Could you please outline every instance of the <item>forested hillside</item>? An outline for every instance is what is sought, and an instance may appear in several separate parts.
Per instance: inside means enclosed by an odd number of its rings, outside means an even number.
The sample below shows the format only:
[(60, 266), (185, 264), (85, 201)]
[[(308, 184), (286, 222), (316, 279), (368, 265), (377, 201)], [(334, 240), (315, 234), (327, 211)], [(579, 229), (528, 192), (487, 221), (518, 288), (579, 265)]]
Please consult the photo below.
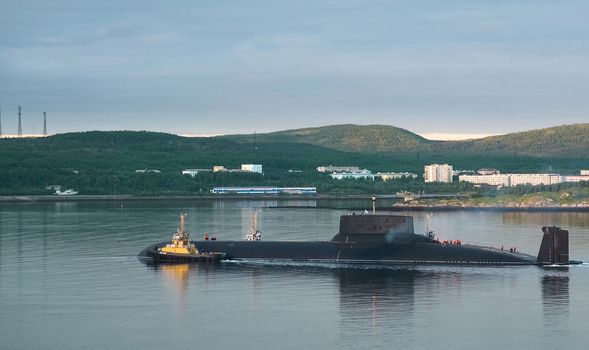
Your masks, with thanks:
[[(354, 165), (374, 171), (407, 171), (422, 174), (424, 165), (435, 162), (453, 164), (455, 169), (477, 169), (483, 167), (494, 167), (504, 171), (577, 173), (580, 168), (589, 168), (589, 124), (584, 124), (546, 129), (463, 142), (432, 142), (402, 129), (386, 126), (339, 125), (331, 127), (311, 128), (257, 135), (240, 135), (206, 138), (191, 138), (162, 133), (129, 131), (68, 133), (42, 138), (0, 139), (0, 194), (43, 194), (47, 185), (58, 184), (68, 188), (74, 188), (85, 194), (184, 194), (207, 193), (214, 186), (245, 185), (317, 186), (321, 193), (364, 193), (376, 191), (390, 192), (400, 189), (426, 190), (421, 179), (404, 183), (391, 183), (355, 181), (336, 181), (324, 174), (317, 173), (315, 168), (320, 165)], [(223, 165), (228, 168), (237, 168), (244, 163), (262, 163), (265, 175), (234, 173), (207, 173), (193, 178), (181, 175), (181, 170), (187, 168), (210, 168), (214, 165)], [(140, 169), (156, 169), (162, 173), (135, 173)]]

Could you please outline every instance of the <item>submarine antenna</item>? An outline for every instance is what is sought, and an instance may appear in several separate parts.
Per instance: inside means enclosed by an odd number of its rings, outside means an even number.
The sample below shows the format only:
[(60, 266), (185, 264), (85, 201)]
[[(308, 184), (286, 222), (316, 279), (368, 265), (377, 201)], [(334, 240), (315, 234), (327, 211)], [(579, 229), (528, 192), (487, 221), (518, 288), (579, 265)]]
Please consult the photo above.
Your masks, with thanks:
[(376, 197), (374, 194), (371, 199), (372, 201), (372, 214), (375, 215), (376, 209)]

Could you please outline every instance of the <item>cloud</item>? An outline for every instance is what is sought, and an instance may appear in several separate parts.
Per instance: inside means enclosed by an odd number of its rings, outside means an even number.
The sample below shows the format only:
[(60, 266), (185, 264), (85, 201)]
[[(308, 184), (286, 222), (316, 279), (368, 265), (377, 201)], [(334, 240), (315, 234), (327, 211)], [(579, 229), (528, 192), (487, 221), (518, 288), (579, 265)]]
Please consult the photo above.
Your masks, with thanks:
[(185, 133), (206, 133), (249, 132), (253, 123), (268, 130), (345, 122), (394, 124), (414, 131), (477, 132), (499, 132), (583, 121), (589, 109), (584, 93), (589, 87), (589, 48), (584, 44), (589, 32), (586, 16), (589, 8), (584, 2), (518, 1), (511, 2), (429, 1), (370, 1), (363, 4), (339, 1), (233, 2), (185, 2), (165, 4), (157, 1), (99, 2), (61, 0), (46, 5), (25, 1), (0, 5), (0, 21), (6, 29), (0, 32), (0, 94), (3, 106), (22, 104), (32, 111), (51, 110), (55, 129), (90, 128), (171, 130), (170, 125), (182, 125)]

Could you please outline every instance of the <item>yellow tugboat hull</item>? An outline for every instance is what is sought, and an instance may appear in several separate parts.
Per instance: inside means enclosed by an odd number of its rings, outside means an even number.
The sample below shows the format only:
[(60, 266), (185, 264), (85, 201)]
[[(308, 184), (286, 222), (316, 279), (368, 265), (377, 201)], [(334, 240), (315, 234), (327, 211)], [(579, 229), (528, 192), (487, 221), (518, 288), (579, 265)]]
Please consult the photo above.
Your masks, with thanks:
[(196, 254), (197, 252), (195, 248), (193, 247), (187, 248), (189, 247), (164, 246), (159, 250), (164, 253), (179, 254)]

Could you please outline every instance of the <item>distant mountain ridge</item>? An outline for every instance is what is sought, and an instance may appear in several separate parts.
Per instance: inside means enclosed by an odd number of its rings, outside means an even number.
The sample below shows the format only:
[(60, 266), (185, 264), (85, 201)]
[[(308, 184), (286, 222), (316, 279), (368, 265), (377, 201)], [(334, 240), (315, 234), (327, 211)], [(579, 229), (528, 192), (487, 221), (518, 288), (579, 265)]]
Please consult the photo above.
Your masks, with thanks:
[[(426, 139), (416, 134), (404, 129), (386, 125), (360, 125), (348, 124), (288, 130), (261, 134), (256, 135), (256, 142), (263, 143), (297, 143), (314, 145), (345, 152), (366, 153), (398, 152), (419, 153), (431, 153), (435, 154), (446, 153), (471, 155), (484, 154), (496, 154), (501, 155), (508, 153), (538, 157), (560, 156), (564, 157), (589, 158), (589, 123), (560, 126), (464, 141), (435, 141)], [(253, 142), (253, 135), (228, 135), (221, 138), (240, 142)]]

